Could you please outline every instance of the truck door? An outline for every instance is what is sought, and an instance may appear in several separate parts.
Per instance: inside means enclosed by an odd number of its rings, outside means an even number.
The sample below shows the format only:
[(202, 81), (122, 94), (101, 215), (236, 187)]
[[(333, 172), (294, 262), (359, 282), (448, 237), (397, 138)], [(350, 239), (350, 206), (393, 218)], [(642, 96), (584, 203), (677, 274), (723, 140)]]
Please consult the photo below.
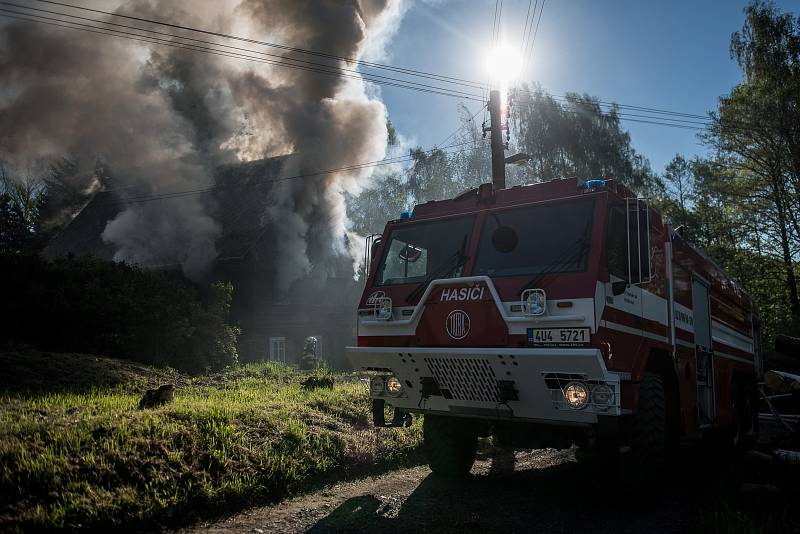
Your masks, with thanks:
[(713, 355), (711, 333), (711, 321), (708, 283), (697, 275), (693, 275), (692, 282), (693, 323), (694, 331), (697, 377), (698, 419), (700, 427), (708, 426), (712, 424), (715, 415), (714, 402), (714, 382)]

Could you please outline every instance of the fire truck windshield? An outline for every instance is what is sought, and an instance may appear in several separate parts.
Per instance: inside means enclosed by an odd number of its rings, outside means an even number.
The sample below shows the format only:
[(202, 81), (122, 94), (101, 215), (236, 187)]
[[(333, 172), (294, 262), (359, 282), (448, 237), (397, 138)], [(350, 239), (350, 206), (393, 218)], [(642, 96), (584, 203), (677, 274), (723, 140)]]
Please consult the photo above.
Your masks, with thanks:
[(433, 275), (439, 278), (459, 277), (463, 270), (465, 249), (471, 238), (475, 217), (470, 216), (437, 221), (417, 223), (406, 223), (392, 230), (376, 276), (376, 285), (393, 285), (425, 282)]
[[(512, 276), (558, 272), (570, 272), (585, 271), (587, 264), (594, 206), (593, 199), (588, 198), (575, 201), (559, 202), (493, 212), (486, 217), (482, 230), (473, 275)], [(512, 231), (516, 233), (516, 240), (510, 238)]]

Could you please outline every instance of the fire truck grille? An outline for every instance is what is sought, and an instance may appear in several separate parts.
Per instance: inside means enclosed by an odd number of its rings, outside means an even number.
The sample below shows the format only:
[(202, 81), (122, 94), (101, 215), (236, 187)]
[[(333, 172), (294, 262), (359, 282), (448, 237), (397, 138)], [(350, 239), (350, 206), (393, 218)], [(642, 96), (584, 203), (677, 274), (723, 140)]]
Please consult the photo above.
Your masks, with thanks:
[(424, 358), (427, 365), (440, 388), (449, 392), (453, 399), (467, 401), (498, 402), (497, 380), (488, 359), (458, 357), (454, 358)]

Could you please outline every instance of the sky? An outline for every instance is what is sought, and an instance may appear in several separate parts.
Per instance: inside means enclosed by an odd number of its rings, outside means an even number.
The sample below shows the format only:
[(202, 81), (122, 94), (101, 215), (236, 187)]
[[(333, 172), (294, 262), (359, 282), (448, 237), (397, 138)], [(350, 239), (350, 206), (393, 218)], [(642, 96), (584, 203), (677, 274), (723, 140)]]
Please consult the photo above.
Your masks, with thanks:
[[(717, 100), (741, 80), (741, 73), (729, 54), (730, 34), (743, 26), (745, 0), (546, 0), (532, 59), (526, 66), (526, 80), (540, 83), (545, 90), (559, 95), (568, 92), (588, 93), (605, 101), (705, 115), (716, 108)], [(390, 64), (474, 80), (486, 80), (485, 62), (481, 59), (490, 43), (495, 0), (427, 0), (412, 3), (387, 49)], [(437, 145), (457, 127), (457, 99), (383, 86), (382, 95), (392, 121), (399, 133), (426, 148)], [(624, 121), (623, 126), (630, 132), (634, 148), (650, 160), (653, 170), (660, 173), (676, 153), (689, 157), (706, 153), (693, 131)], [(519, 46), (529, 2), (525, 0), (504, 0), (502, 26), (506, 41)], [(796, 1), (775, 1), (781, 10), (799, 12)], [(479, 102), (463, 101), (473, 112), (481, 106)]]

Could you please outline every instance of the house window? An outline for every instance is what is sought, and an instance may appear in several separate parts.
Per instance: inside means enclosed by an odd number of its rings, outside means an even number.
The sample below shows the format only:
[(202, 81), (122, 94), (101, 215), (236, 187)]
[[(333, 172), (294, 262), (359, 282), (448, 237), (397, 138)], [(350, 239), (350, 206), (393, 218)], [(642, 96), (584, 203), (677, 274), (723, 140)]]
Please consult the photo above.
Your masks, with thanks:
[(269, 348), (270, 346), (269, 354), (270, 360), (285, 363), (286, 361), (286, 337), (269, 337)]

